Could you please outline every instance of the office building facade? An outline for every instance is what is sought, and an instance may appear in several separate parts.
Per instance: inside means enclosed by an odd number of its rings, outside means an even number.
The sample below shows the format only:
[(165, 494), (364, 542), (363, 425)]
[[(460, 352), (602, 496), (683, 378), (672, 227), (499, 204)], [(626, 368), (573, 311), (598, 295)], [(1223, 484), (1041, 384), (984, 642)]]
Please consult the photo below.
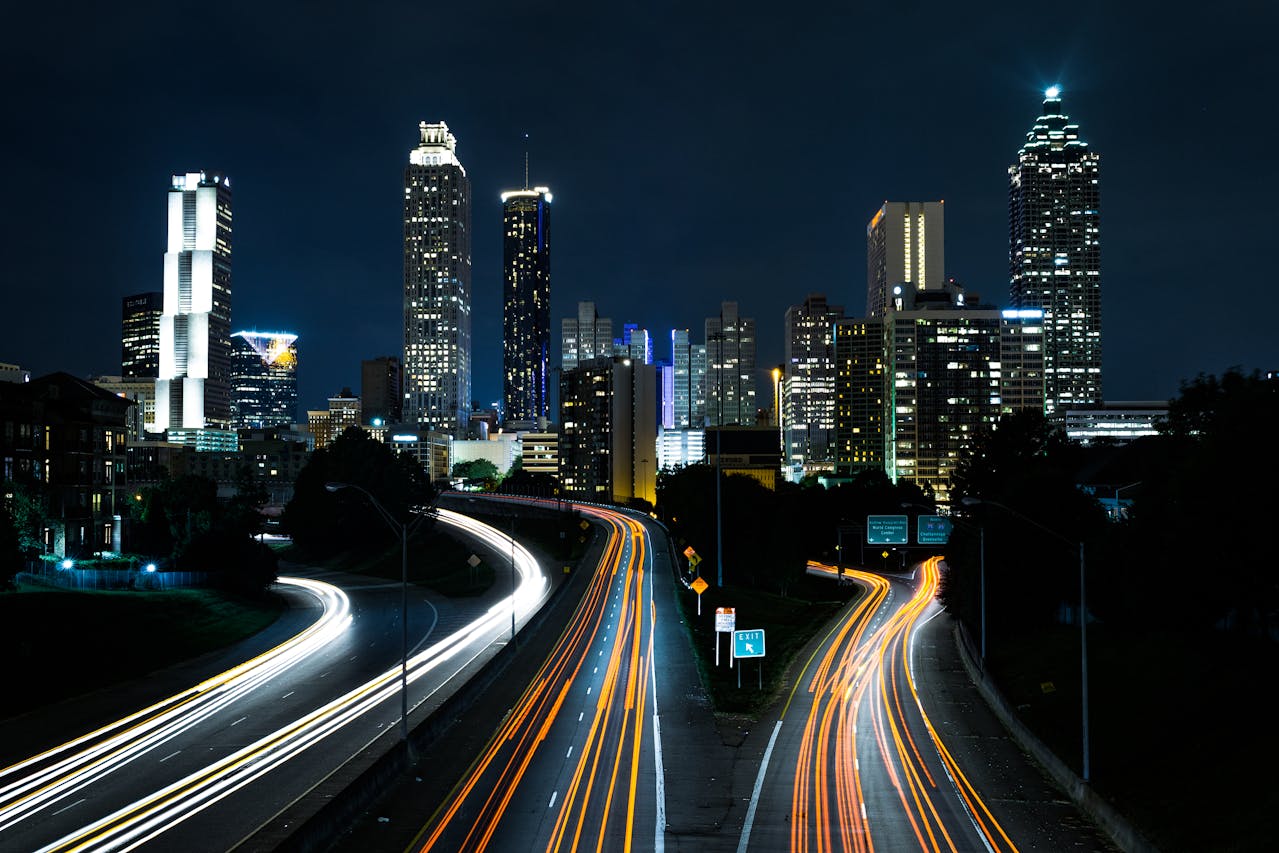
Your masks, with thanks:
[(163, 311), (160, 318), (160, 345), (156, 395), (156, 429), (169, 431), (170, 440), (186, 444), (203, 443), (202, 431), (229, 431), (231, 416), (231, 286), (232, 212), (230, 183), (226, 177), (199, 172), (174, 176), (168, 194), (168, 236), (164, 262)]
[(510, 421), (531, 422), (543, 421), (549, 416), (550, 264), (551, 193), (546, 186), (501, 193), (503, 209), (503, 346), (503, 390), (505, 418)]
[(796, 482), (806, 474), (832, 470), (835, 464), (833, 456), (836, 406), (836, 367), (834, 347), (834, 325), (845, 316), (842, 306), (829, 305), (824, 294), (812, 294), (800, 305), (788, 307), (785, 316), (783, 374), (781, 378), (779, 415), (785, 454), (784, 464), (789, 479)]
[(402, 369), (400, 359), (392, 355), (361, 361), (361, 386), (362, 416), (365, 423), (374, 423), (379, 420), (384, 424), (399, 424), (403, 419)]
[(577, 317), (564, 317), (561, 322), (561, 367), (566, 370), (576, 367), (579, 363), (601, 357), (610, 357), (613, 353), (613, 340), (612, 319), (600, 317), (594, 302), (584, 301), (577, 304)]
[(1099, 155), (1081, 138), (1079, 129), (1063, 112), (1059, 88), (1046, 90), (1042, 110), (1008, 172), (1010, 181), (1010, 293), (1013, 307), (1040, 309), (1044, 314), (1045, 411), (1051, 416), (1061, 417), (1066, 410), (1099, 405), (1102, 401), (1101, 274), (1099, 224)]
[(672, 344), (672, 365), (673, 429), (703, 429), (706, 422), (706, 396), (707, 349), (705, 344), (691, 344), (689, 329), (674, 329), (671, 334)]
[(160, 322), (164, 306), (164, 295), (162, 291), (125, 296), (122, 301), (121, 376), (125, 378), (157, 378), (159, 374)]
[(870, 318), (882, 317), (892, 301), (895, 287), (917, 290), (940, 290), (944, 281), (944, 202), (885, 202), (872, 218), (867, 227), (867, 293), (866, 316)]
[(601, 502), (623, 502), (637, 498), (653, 503), (658, 467), (656, 416), (656, 374), (654, 366), (618, 356), (580, 362), (575, 368), (561, 372), (559, 388), (561, 429), (559, 436), (559, 463), (561, 490), (566, 497)]
[(457, 141), (445, 123), (419, 123), (420, 145), (411, 151), (405, 172), (403, 225), (404, 249), (403, 317), (404, 321), (404, 420), (423, 429), (464, 436), (469, 420), (471, 385), (471, 194), (468, 176), (456, 153)]
[(706, 396), (707, 422), (713, 426), (736, 425), (753, 426), (756, 420), (755, 350), (756, 346), (754, 319), (740, 317), (737, 302), (723, 302), (719, 316), (706, 318), (704, 327), (707, 353)]
[(233, 425), (237, 429), (259, 429), (292, 424), (296, 418), (298, 401), (298, 362), (297, 335), (290, 333), (267, 333), (252, 331), (243, 331), (232, 334)]
[(883, 320), (875, 317), (837, 320), (832, 329), (835, 369), (835, 437), (834, 458), (836, 476), (847, 479), (867, 470), (884, 470), (884, 407), (886, 391), (884, 335)]

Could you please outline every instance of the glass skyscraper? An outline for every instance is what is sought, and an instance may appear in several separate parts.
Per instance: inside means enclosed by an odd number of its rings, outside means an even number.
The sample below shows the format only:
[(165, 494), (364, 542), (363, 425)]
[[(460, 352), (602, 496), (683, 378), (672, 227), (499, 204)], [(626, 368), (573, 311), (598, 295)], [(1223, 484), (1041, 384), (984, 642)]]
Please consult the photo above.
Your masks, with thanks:
[(403, 295), (404, 344), (404, 416), (408, 422), (433, 430), (464, 436), (469, 420), (471, 385), (471, 321), (470, 184), (465, 170), (456, 155), (456, 139), (445, 123), (419, 123), (420, 144), (410, 152), (404, 186), (404, 272)]
[(883, 317), (894, 297), (894, 287), (903, 286), (919, 290), (940, 290), (944, 281), (944, 201), (931, 202), (885, 202), (872, 218), (867, 227), (867, 294), (866, 317), (873, 318)]
[(756, 420), (755, 353), (755, 323), (753, 319), (739, 317), (737, 302), (722, 302), (720, 316), (705, 319), (705, 332), (708, 363), (706, 377), (706, 411), (708, 424), (712, 426), (754, 425)]
[(297, 378), (297, 335), (289, 333), (266, 333), (242, 331), (232, 334), (233, 424), (235, 428), (259, 428), (292, 424), (296, 416), (298, 399)]
[(785, 437), (788, 473), (795, 482), (808, 473), (833, 469), (836, 398), (836, 370), (833, 335), (835, 322), (844, 317), (844, 308), (827, 304), (824, 294), (810, 294), (801, 305), (789, 307), (785, 315), (784, 364), (781, 413), (783, 433)]
[(156, 430), (169, 430), (171, 440), (200, 444), (199, 433), (206, 430), (228, 430), (231, 417), (230, 367), (232, 210), (229, 178), (198, 172), (174, 176), (168, 194), (168, 235), (164, 263), (163, 311), (160, 318), (160, 346), (156, 398)]
[(1097, 405), (1102, 402), (1101, 281), (1099, 226), (1099, 155), (1081, 138), (1078, 127), (1064, 114), (1058, 87), (1046, 90), (1042, 113), (1027, 134), (1016, 163), (1010, 166), (1010, 292), (1014, 307), (1043, 310), (1045, 409), (1049, 415), (1064, 416), (1065, 411)]
[(549, 417), (550, 275), (550, 227), (552, 195), (547, 187), (528, 189), (503, 192), (503, 345), (503, 393), (505, 420), (510, 421), (534, 422)]

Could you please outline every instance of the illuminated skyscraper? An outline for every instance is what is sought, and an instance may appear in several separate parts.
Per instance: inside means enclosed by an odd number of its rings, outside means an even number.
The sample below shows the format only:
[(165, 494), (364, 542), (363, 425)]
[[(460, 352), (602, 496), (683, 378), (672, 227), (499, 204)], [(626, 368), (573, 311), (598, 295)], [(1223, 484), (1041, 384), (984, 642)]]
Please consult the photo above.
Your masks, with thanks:
[(781, 411), (788, 473), (795, 482), (806, 474), (832, 469), (835, 422), (835, 388), (836, 372), (833, 332), (835, 322), (844, 316), (843, 307), (828, 305), (824, 294), (811, 294), (802, 305), (788, 307), (785, 317), (784, 359)]
[(686, 329), (673, 329), (672, 334), (672, 364), (673, 428), (678, 429), (704, 429), (706, 417), (706, 387), (707, 349), (705, 344), (690, 344), (690, 332)]
[(719, 316), (705, 319), (705, 332), (708, 364), (706, 378), (706, 408), (708, 424), (712, 426), (740, 425), (753, 426), (756, 420), (755, 353), (755, 324), (753, 319), (739, 317), (737, 302), (723, 302)]
[(863, 471), (884, 469), (884, 444), (885, 354), (883, 320), (874, 317), (838, 320), (833, 326), (833, 347), (836, 366), (836, 427), (835, 468), (838, 476), (850, 478)]
[(292, 424), (296, 417), (298, 399), (297, 378), (297, 335), (288, 333), (265, 333), (243, 331), (232, 334), (233, 426), (238, 429)]
[(470, 184), (465, 170), (456, 155), (456, 139), (445, 123), (419, 123), (420, 145), (409, 153), (410, 162), (405, 171), (404, 208), (404, 419), (429, 429), (464, 436), (469, 420), (471, 385), (471, 323)]
[(505, 417), (507, 421), (535, 422), (548, 417), (549, 406), (550, 278), (550, 245), (549, 238), (552, 195), (547, 187), (502, 192), (503, 216), (503, 321), (504, 367), (503, 384)]
[(157, 378), (159, 368), (160, 336), (160, 318), (163, 312), (163, 292), (148, 292), (124, 297), (122, 303), (122, 325), (121, 376), (125, 378)]
[(941, 290), (944, 280), (944, 202), (885, 202), (867, 226), (867, 294), (866, 317), (881, 318), (892, 299), (895, 286), (910, 287), (916, 290)]
[(1079, 128), (1063, 114), (1059, 88), (1047, 89), (1041, 115), (1027, 134), (1016, 163), (1010, 166), (1010, 292), (1014, 307), (1043, 310), (1045, 401), (1045, 412), (1064, 416), (1065, 411), (1102, 403), (1101, 277), (1099, 231), (1099, 155), (1080, 137)]
[(168, 238), (164, 261), (163, 313), (160, 318), (160, 346), (156, 398), (156, 430), (168, 430), (170, 440), (198, 445), (204, 442), (203, 432), (229, 430), (231, 415), (230, 367), (232, 210), (229, 178), (197, 172), (174, 176), (168, 195)]

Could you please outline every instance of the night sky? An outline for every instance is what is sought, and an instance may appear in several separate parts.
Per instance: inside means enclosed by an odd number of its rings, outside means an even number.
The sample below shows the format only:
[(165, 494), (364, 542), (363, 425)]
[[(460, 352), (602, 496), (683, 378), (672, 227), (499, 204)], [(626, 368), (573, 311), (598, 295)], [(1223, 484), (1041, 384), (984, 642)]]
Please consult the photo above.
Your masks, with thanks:
[(0, 56), (5, 82), (3, 231), (5, 332), (0, 359), (42, 373), (118, 374), (120, 297), (161, 287), (169, 176), (202, 169), (230, 176), (234, 195), (233, 327), (299, 333), (301, 408), (316, 408), (345, 385), (359, 391), (359, 360), (401, 351), (403, 170), (421, 120), (448, 122), (473, 190), (474, 398), (487, 405), (501, 394), (501, 190), (523, 186), (526, 146), (532, 182), (552, 189), (552, 347), (557, 366), (559, 321), (587, 298), (616, 323), (637, 322), (656, 335), (656, 357), (669, 357), (669, 328), (688, 327), (700, 342), (703, 320), (729, 299), (757, 323), (760, 376), (782, 359), (783, 310), (816, 291), (858, 316), (865, 309), (865, 224), (883, 201), (946, 200), (946, 270), (974, 292), (1006, 305), (1008, 249), (1007, 169), (1039, 112), (1045, 86), (1062, 85), (1064, 109), (1102, 158), (1101, 217), (1106, 399), (1167, 399), (1183, 379), (1231, 367), (1279, 369), (1274, 323), (1257, 317), (1272, 308), (1275, 199), (1279, 194), (1274, 36), (1279, 17), (1272, 4), (1217, 2), (1186, 16), (1178, 3), (907, 3), (886, 4), (734, 4), (656, 3), (368, 3), (357, 13), (340, 3), (56, 4), (6, 14)]

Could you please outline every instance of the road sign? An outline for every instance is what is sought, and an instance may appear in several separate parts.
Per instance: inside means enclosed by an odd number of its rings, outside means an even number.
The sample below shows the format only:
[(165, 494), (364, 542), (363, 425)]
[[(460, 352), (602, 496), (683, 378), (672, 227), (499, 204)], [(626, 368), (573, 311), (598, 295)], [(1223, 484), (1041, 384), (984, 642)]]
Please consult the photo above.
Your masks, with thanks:
[(709, 586), (707, 582), (699, 576), (694, 579), (690, 585), (693, 590), (700, 596)]
[(699, 565), (702, 561), (702, 557), (698, 554), (694, 553), (689, 559), (689, 563), (690, 567), (695, 567)]
[(869, 515), (867, 519), (867, 544), (878, 545), (909, 545), (909, 519), (907, 515)]
[(477, 555), (473, 554), (467, 559), (467, 563), (473, 568), (477, 567), (480, 564), (481, 560)]
[(694, 549), (690, 545), (684, 549), (683, 553), (685, 557), (691, 560), (696, 553)]
[(715, 628), (716, 632), (725, 632), (732, 633), (735, 629), (735, 608), (721, 607), (716, 609), (715, 620)]
[(765, 657), (765, 633), (763, 629), (733, 631), (734, 649), (734, 658)]
[(922, 544), (947, 544), (953, 524), (947, 517), (919, 515), (917, 519), (917, 543)]
[(584, 531), (588, 530), (591, 524), (585, 520), (583, 520), (579, 523), (579, 527)]

